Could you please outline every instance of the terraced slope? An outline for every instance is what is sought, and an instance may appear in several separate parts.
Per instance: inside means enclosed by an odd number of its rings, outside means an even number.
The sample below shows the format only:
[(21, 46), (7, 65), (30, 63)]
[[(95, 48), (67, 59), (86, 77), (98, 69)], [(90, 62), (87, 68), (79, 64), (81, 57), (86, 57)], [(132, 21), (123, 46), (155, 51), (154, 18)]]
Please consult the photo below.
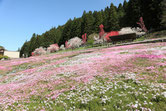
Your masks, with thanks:
[(26, 58), (4, 61), (0, 61), (0, 110), (19, 111), (25, 110), (26, 111), (61, 111), (65, 110), (86, 111), (90, 110), (99, 111), (106, 110), (110, 111), (132, 110), (138, 110), (149, 111), (153, 110), (162, 111), (166, 110), (166, 43), (155, 43), (151, 44), (141, 44), (99, 49), (91, 49), (76, 51), (61, 52), (48, 55)]

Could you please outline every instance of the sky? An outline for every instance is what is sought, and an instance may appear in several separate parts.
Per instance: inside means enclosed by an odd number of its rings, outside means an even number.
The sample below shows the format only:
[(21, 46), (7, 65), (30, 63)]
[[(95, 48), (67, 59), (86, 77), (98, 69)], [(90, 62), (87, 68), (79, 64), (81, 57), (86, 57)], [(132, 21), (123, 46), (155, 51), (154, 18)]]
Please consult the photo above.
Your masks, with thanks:
[(33, 33), (39, 34), (40, 35), (53, 27), (57, 27), (59, 25), (64, 25), (67, 21), (67, 20), (71, 18), (72, 19), (75, 17), (81, 17), (83, 13), (84, 10), (88, 12), (89, 11), (100, 11), (100, 10), (105, 8), (111, 4), (112, 3), (114, 3), (117, 7), (119, 3), (123, 3), (124, 0), (0, 0), (0, 46), (4, 46), (7, 50), (11, 51), (15, 51), (22, 47), (23, 43), (31, 38)]

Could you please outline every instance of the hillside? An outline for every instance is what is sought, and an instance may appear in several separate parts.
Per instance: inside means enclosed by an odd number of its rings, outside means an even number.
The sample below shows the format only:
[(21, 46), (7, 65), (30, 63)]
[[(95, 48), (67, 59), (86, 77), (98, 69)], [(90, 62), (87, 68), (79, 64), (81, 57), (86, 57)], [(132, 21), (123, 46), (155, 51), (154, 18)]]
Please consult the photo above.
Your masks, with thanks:
[(72, 110), (78, 111), (89, 110), (99, 111), (106, 110), (110, 111), (113, 110), (142, 110), (149, 111), (153, 110), (162, 111), (166, 110), (166, 43), (152, 43), (148, 44), (140, 44), (97, 49), (88, 49), (55, 53), (47, 55), (38, 56), (5, 61), (0, 61), (0, 110), (11, 110), (44, 111), (48, 111), (57, 110), (55, 111)]
[(104, 9), (102, 9), (99, 11), (87, 11), (89, 12), (84, 11), (81, 17), (72, 19), (68, 18), (69, 19), (64, 25), (52, 28), (44, 33), (40, 35), (34, 33), (29, 41), (25, 41), (25, 42), (21, 48), (20, 55), (20, 57), (23, 57), (23, 55), (27, 57), (31, 56), (31, 53), (37, 48), (41, 47), (41, 46), (46, 48), (50, 45), (56, 43), (60, 46), (66, 42), (67, 41), (74, 37), (79, 37), (80, 39), (83, 34), (87, 33), (87, 37), (92, 34), (94, 33), (99, 34), (99, 25), (102, 24), (104, 25), (104, 29), (106, 32), (115, 31), (119, 31), (121, 28), (126, 27), (140, 27), (138, 24), (139, 18), (142, 17), (146, 27), (148, 31), (160, 29), (165, 27), (165, 12), (161, 4), (165, 5), (166, 3), (162, 3), (163, 0), (149, 0), (151, 1), (143, 0), (127, 0), (129, 1), (124, 0), (124, 2), (119, 4), (120, 5), (116, 6), (112, 3)]

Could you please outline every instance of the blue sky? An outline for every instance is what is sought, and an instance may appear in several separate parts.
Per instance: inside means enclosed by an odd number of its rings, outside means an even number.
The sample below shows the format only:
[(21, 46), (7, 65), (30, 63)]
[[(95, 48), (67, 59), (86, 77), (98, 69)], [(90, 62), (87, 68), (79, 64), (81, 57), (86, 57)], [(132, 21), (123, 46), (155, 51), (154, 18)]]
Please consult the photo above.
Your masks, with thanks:
[(88, 11), (92, 11), (96, 10), (98, 11), (105, 8), (106, 6), (110, 6), (111, 2), (113, 2), (116, 6), (120, 3), (123, 3), (124, 0), (0, 0), (0, 45), (4, 46), (7, 50), (15, 51), (16, 50), (23, 45), (23, 43), (31, 38), (33, 33), (40, 34), (41, 34), (53, 27), (57, 27), (58, 25), (62, 25), (66, 23), (66, 22), (69, 18), (80, 17), (81, 17), (84, 10)]

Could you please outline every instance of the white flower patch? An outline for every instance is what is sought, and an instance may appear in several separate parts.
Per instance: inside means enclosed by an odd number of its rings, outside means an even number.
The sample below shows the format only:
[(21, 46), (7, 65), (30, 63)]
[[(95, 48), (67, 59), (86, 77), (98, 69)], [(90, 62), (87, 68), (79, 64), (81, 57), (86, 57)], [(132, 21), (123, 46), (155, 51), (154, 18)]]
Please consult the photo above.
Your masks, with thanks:
[(164, 92), (160, 93), (166, 98), (166, 91)]
[(92, 63), (94, 62), (90, 59), (95, 58), (103, 56), (99, 53), (91, 53), (89, 54), (81, 54), (74, 57), (72, 58), (68, 58), (70, 59), (60, 66), (69, 66), (78, 65), (84, 63)]

